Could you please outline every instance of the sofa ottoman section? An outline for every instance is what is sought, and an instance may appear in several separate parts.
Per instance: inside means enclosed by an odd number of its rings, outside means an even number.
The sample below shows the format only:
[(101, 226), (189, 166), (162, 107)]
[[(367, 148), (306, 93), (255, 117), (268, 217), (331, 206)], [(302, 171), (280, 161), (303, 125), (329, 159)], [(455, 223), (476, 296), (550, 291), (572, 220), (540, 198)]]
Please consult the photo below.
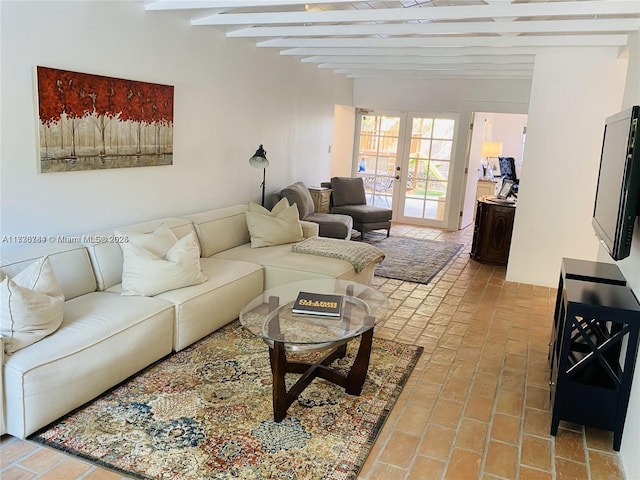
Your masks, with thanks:
[(173, 340), (174, 307), (170, 302), (156, 298), (142, 297), (127, 297), (105, 292), (94, 292), (65, 301), (63, 323), (57, 331), (43, 339), (6, 357), (4, 369), (7, 432), (17, 437), (23, 438), (85, 403), (171, 352)]
[(293, 252), (292, 248), (293, 244), (280, 245), (263, 248), (251, 248), (249, 243), (217, 253), (213, 258), (232, 260), (242, 260), (262, 265), (264, 269), (265, 281), (264, 288), (269, 289), (285, 283), (322, 278), (333, 278), (345, 280), (351, 280), (365, 284), (371, 284), (373, 280), (375, 264), (372, 264), (357, 274), (350, 262), (339, 259)]

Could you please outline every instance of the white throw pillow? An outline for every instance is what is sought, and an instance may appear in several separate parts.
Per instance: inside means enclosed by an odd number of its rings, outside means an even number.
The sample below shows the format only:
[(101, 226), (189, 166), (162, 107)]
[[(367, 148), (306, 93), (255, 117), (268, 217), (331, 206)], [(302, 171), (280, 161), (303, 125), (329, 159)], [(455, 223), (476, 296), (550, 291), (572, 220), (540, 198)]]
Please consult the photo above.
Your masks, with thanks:
[(282, 211), (290, 206), (288, 199), (284, 196), (270, 211), (266, 208), (253, 202), (249, 202), (249, 211), (265, 215), (272, 216), (276, 216), (282, 212)]
[(276, 215), (267, 215), (250, 211), (245, 212), (247, 223), (251, 238), (251, 248), (256, 248), (297, 242), (303, 240), (303, 234), (298, 212), (296, 204), (284, 208)]
[(160, 257), (164, 257), (169, 250), (175, 245), (178, 240), (172, 230), (162, 223), (151, 233), (144, 233), (128, 231), (115, 231), (116, 236), (126, 238), (128, 241), (121, 243), (132, 243), (149, 251)]
[(207, 280), (201, 272), (199, 246), (192, 232), (179, 240), (169, 250), (164, 257), (159, 256), (147, 249), (130, 242), (121, 244), (124, 255), (122, 282), (122, 295), (152, 296), (166, 291), (201, 283)]
[(42, 257), (12, 278), (7, 276), (0, 284), (0, 317), (1, 333), (4, 338), (4, 349), (7, 354), (13, 353), (36, 342), (49, 335), (59, 328), (63, 319), (64, 294), (55, 276), (48, 257)]

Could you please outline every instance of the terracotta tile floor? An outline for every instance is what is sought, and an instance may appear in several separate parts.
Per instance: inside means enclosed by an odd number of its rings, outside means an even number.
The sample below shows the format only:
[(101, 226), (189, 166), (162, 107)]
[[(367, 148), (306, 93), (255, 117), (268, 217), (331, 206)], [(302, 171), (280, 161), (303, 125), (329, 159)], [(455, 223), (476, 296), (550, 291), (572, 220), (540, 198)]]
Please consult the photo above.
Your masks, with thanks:
[[(612, 450), (611, 433), (562, 422), (557, 437), (549, 436), (550, 415), (547, 352), (555, 289), (505, 282), (505, 269), (478, 264), (469, 258), (472, 227), (456, 232), (445, 232), (435, 229), (395, 225), (392, 234), (453, 241), (465, 244), (464, 251), (427, 286), (375, 277), (375, 285), (390, 296), (393, 313), (376, 332), (376, 336), (422, 345), (424, 352), (372, 450), (358, 480), (501, 479), (540, 480), (546, 479), (613, 480), (625, 478), (618, 454)], [(127, 478), (30, 442), (3, 436), (1, 443), (0, 479), (4, 480), (49, 479), (117, 480)]]

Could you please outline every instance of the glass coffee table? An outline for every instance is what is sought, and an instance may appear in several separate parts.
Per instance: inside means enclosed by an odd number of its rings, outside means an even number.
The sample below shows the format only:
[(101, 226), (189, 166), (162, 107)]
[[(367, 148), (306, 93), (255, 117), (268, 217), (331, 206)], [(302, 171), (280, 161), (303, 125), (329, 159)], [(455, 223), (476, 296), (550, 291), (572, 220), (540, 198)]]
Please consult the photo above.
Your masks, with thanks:
[[(388, 310), (388, 299), (384, 294), (369, 286), (350, 281), (331, 279), (319, 279), (290, 283), (269, 289), (246, 305), (240, 313), (240, 323), (254, 335), (261, 337), (268, 346), (273, 380), (273, 397), (274, 419), (278, 423), (285, 418), (289, 407), (315, 378), (322, 378), (344, 388), (347, 394), (360, 396), (366, 376), (370, 358), (374, 326), (386, 317)], [(321, 294), (339, 295), (342, 302), (340, 317), (292, 313), (292, 307), (300, 291)], [(360, 345), (350, 370), (345, 374), (330, 366), (333, 361), (346, 355), (347, 342), (360, 336)], [(326, 351), (320, 359), (312, 363), (287, 359), (287, 353), (308, 353)], [(287, 392), (285, 378), (286, 373), (302, 374), (296, 382)]]

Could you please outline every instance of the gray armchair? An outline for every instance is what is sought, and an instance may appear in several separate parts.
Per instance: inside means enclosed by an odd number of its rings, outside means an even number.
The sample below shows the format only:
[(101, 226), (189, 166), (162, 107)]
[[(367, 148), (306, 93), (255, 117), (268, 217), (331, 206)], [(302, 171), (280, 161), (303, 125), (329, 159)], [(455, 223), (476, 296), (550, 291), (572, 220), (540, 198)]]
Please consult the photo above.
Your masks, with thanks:
[(296, 203), (299, 211), (299, 216), (301, 220), (313, 222), (319, 224), (319, 236), (349, 240), (351, 236), (353, 221), (351, 217), (347, 215), (328, 213), (316, 213), (312, 197), (307, 188), (303, 182), (297, 182), (281, 190), (278, 194), (279, 198), (286, 197), (291, 205)]
[(329, 185), (332, 190), (331, 199), (331, 213), (349, 215), (353, 220), (353, 229), (358, 230), (361, 234), (360, 239), (364, 239), (364, 234), (369, 231), (381, 229), (387, 229), (387, 238), (390, 233), (392, 210), (366, 204), (366, 197), (363, 179), (359, 177), (354, 178), (348, 177), (333, 177)]

